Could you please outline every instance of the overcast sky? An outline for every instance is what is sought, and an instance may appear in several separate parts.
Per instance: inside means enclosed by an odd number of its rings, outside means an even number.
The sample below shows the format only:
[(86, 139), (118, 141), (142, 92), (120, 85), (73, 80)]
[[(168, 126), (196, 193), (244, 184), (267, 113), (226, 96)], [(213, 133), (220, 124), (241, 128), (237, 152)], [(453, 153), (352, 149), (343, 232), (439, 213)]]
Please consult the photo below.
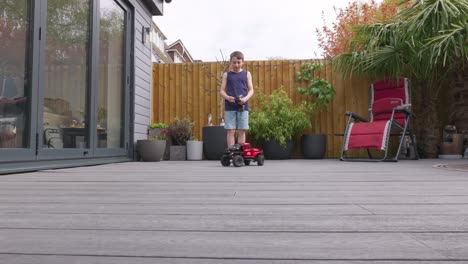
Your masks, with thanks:
[(306, 59), (320, 57), (322, 52), (318, 47), (316, 29), (323, 27), (322, 10), (325, 14), (326, 20), (328, 26), (337, 18), (333, 7), (341, 8), (346, 7), (351, 0), (239, 0), (232, 1), (221, 0), (174, 0), (169, 4), (164, 3), (164, 16), (153, 17), (155, 22), (168, 39), (168, 45), (180, 38), (193, 58), (208, 61), (222, 60), (220, 49), (226, 58), (233, 50), (239, 50), (243, 52), (246, 60), (264, 60), (274, 56), (287, 59)]

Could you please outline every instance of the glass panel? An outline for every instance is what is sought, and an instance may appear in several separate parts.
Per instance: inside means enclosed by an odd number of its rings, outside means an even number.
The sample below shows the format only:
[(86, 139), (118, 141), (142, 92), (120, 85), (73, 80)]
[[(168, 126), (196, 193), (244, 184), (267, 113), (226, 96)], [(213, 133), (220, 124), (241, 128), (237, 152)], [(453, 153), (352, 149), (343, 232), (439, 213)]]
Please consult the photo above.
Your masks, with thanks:
[(25, 148), (29, 147), (29, 135), (30, 121), (27, 108), (30, 104), (30, 89), (28, 86), (28, 51), (30, 19), (30, 3), (26, 0), (2, 0), (0, 7), (0, 148)]
[(100, 3), (100, 25), (99, 58), (99, 75), (98, 108), (97, 120), (98, 148), (122, 148), (124, 140), (124, 103), (123, 99), (125, 84), (124, 80), (125, 74), (125, 13), (123, 9), (112, 0), (102, 0)]
[(47, 19), (45, 65), (45, 81), (43, 123), (44, 131), (43, 136), (44, 148), (86, 148), (88, 144), (88, 133), (87, 129), (88, 123), (86, 111), (87, 107), (88, 67), (88, 57), (90, 9), (90, 0), (75, 0), (71, 1), (55, 0), (47, 0)]

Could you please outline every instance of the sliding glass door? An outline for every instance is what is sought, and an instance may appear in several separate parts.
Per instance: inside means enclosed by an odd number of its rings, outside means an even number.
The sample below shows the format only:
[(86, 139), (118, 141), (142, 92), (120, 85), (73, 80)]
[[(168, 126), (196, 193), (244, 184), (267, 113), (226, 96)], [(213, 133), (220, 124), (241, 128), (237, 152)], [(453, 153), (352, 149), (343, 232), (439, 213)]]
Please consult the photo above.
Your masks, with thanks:
[(0, 162), (87, 158), (98, 157), (123, 156), (128, 154), (130, 107), (130, 59), (132, 19), (131, 10), (125, 0), (2, 0), (0, 7)]
[(41, 113), (38, 126), (41, 135), (39, 147), (39, 155), (43, 157), (58, 158), (78, 157), (90, 154), (90, 131), (89, 127), (90, 119), (89, 113), (90, 109), (89, 101), (91, 88), (90, 83), (90, 55), (92, 7), (92, 1), (86, 0), (65, 1), (61, 0), (48, 0), (43, 3), (42, 9), (44, 30), (44, 35), (42, 36), (40, 77), (41, 93), (39, 112)]
[(25, 160), (32, 159), (35, 155), (35, 151), (34, 130), (31, 125), (34, 121), (31, 119), (32, 99), (33, 95), (32, 90), (32, 79), (31, 70), (33, 44), (31, 46), (33, 18), (33, 2), (28, 0), (2, 0), (0, 7), (0, 123), (0, 161), (19, 160)]
[(39, 159), (54, 159), (122, 155), (126, 154), (129, 125), (128, 119), (129, 61), (130, 34), (128, 25), (130, 20), (129, 9), (122, 2), (113, 0), (76, 0), (72, 1), (56, 0), (46, 0), (41, 12), (44, 16), (42, 23), (45, 27), (45, 35), (42, 41), (41, 60), (43, 71), (40, 75), (40, 93), (39, 110), (40, 114), (38, 128), (41, 133), (38, 155)]
[(99, 8), (99, 40), (98, 81), (97, 108), (96, 128), (97, 134), (97, 152), (105, 154), (114, 153), (118, 154), (126, 149), (126, 139), (128, 136), (127, 127), (128, 121), (126, 113), (128, 113), (128, 85), (127, 81), (129, 78), (129, 56), (128, 52), (130, 31), (128, 25), (129, 18), (127, 9), (122, 2), (111, 0), (101, 0)]
[(125, 0), (2, 0), (0, 7), (0, 162), (61, 159), (127, 155), (129, 135), (129, 111), (131, 28), (131, 11)]

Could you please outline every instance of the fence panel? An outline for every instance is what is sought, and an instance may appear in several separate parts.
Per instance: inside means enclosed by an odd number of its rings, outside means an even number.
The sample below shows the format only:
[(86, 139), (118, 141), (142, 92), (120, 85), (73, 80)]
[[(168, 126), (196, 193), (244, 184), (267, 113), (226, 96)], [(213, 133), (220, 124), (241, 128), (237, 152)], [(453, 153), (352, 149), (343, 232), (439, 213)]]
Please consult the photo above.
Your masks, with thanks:
[[(202, 127), (208, 124), (208, 115), (211, 114), (213, 125), (218, 125), (220, 119), (223, 115), (224, 104), (219, 95), (219, 90), (224, 66), (218, 62), (201, 62), (199, 63), (153, 64), (153, 79), (152, 122), (161, 122), (169, 124), (176, 118), (182, 119), (187, 118), (194, 122), (194, 137), (201, 139)], [(346, 119), (344, 115), (345, 111), (352, 111), (363, 116), (367, 116), (368, 100), (368, 89), (370, 81), (366, 79), (351, 79), (343, 80), (340, 74), (333, 72), (331, 64), (326, 64), (316, 75), (328, 80), (334, 87), (336, 91), (336, 96), (328, 108), (316, 114), (312, 121), (313, 127), (305, 132), (312, 133), (322, 133), (328, 135), (327, 157), (338, 157), (341, 150), (342, 138), (334, 135), (344, 132)], [(272, 60), (268, 61), (246, 61), (243, 67), (252, 73), (255, 92), (268, 95), (281, 86), (285, 89), (294, 103), (298, 104), (307, 98), (296, 91), (297, 87), (305, 84), (296, 80), (296, 73), (300, 68), (301, 64), (314, 61), (310, 60)], [(257, 102), (255, 95), (249, 103), (254, 109)], [(293, 157), (301, 157), (297, 147)], [(297, 137), (295, 146), (299, 146), (299, 137)]]

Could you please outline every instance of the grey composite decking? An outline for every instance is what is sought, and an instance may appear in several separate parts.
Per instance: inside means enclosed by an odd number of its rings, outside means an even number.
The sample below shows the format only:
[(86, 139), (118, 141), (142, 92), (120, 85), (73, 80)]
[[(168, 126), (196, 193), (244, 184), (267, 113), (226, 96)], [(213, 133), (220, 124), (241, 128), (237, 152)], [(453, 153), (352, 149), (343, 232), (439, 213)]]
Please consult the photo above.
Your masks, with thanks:
[[(333, 160), (290, 160), (286, 161), (266, 161), (264, 167), (223, 168), (217, 161), (140, 163), (135, 162), (0, 176), (0, 263), (10, 264), (55, 263), (94, 263), (98, 264), (123, 263), (141, 264), (146, 263), (245, 264), (361, 263), (468, 263), (468, 171), (437, 168), (433, 165), (448, 162), (439, 160), (403, 161), (396, 163), (350, 163)], [(468, 163), (465, 159), (449, 163)]]

